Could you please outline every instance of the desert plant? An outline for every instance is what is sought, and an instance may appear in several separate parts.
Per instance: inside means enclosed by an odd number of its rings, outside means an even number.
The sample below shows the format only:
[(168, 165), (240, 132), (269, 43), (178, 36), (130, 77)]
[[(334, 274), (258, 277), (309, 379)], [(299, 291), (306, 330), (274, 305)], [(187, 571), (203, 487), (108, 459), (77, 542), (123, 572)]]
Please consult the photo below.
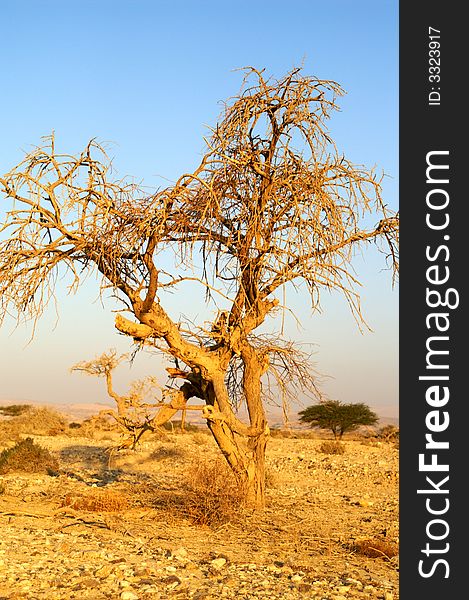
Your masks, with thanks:
[(209, 431), (205, 432), (200, 430), (192, 434), (191, 438), (193, 443), (198, 446), (203, 446), (209, 444), (214, 439), (209, 437), (210, 433)]
[(333, 441), (325, 441), (319, 446), (318, 450), (323, 453), (330, 454), (335, 454), (340, 455), (345, 453), (345, 445), (335, 440)]
[(399, 428), (393, 425), (386, 425), (381, 428), (378, 433), (378, 437), (388, 442), (399, 442)]
[[(219, 123), (213, 128), (200, 164), (192, 173), (184, 173), (173, 185), (152, 194), (128, 180), (112, 181), (110, 165), (104, 151), (94, 140), (77, 156), (59, 153), (53, 135), (0, 179), (0, 191), (8, 200), (0, 240), (0, 318), (16, 311), (19, 318), (38, 319), (67, 271), (72, 292), (90, 272), (100, 274), (103, 289), (112, 290), (132, 319), (117, 314), (115, 328), (134, 339), (139, 349), (148, 346), (165, 353), (176, 366), (167, 369), (173, 385), (161, 393), (169, 419), (179, 410), (199, 410), (252, 506), (264, 506), (265, 448), (269, 434), (264, 403), (278, 399), (281, 405), (299, 394), (317, 398), (319, 394), (309, 358), (292, 343), (282, 339), (282, 326), (274, 336), (256, 333), (269, 317), (277, 318), (287, 288), (303, 284), (314, 312), (319, 310), (322, 291), (343, 293), (357, 322), (362, 322), (356, 274), (350, 264), (355, 251), (375, 242), (396, 272), (398, 263), (398, 215), (389, 211), (381, 196), (381, 182), (373, 171), (353, 164), (336, 148), (326, 125), (343, 91), (337, 83), (304, 75), (296, 68), (278, 80), (268, 79), (262, 71), (248, 67), (242, 91), (226, 105)], [(178, 314), (173, 319), (167, 311), (168, 290), (187, 294), (187, 284), (201, 287), (212, 310), (209, 323), (194, 325)], [(237, 412), (242, 403), (247, 407), (245, 421)], [(186, 405), (192, 396), (201, 400), (199, 405)], [(167, 267), (174, 255), (173, 267)]]
[(161, 425), (162, 429), (170, 431), (174, 433), (185, 433), (183, 432), (192, 433), (196, 433), (207, 429), (204, 425), (202, 429), (202, 428), (192, 423), (188, 423), (178, 419), (172, 419), (169, 421), (167, 421)]
[(186, 457), (186, 452), (185, 450), (175, 446), (160, 446), (151, 453), (149, 458), (153, 460), (159, 461), (169, 459), (180, 459)]
[(0, 406), (0, 414), (6, 416), (15, 417), (20, 415), (27, 411), (31, 408), (31, 405), (23, 404), (19, 405), (12, 405)]
[[(125, 395), (118, 394), (115, 390), (113, 384), (113, 372), (120, 363), (127, 358), (126, 354), (118, 356), (114, 348), (91, 360), (80, 362), (71, 367), (71, 371), (78, 371), (86, 374), (105, 378), (108, 395), (115, 401), (116, 410), (109, 409), (101, 411), (100, 417), (110, 416), (114, 419), (123, 435), (123, 440), (119, 447), (123, 448), (130, 447), (134, 450), (144, 434), (148, 431), (158, 431), (159, 425), (167, 422), (168, 406), (161, 402), (152, 402), (157, 390), (161, 389), (154, 378), (149, 376), (131, 383), (129, 393)], [(172, 411), (170, 416), (176, 412)]]
[(67, 431), (67, 422), (65, 417), (50, 407), (42, 407), (30, 406), (23, 412), (8, 421), (0, 422), (0, 430), (5, 438), (8, 436), (13, 439), (17, 439), (21, 434), (44, 435), (56, 435)]
[(183, 511), (194, 524), (205, 525), (216, 528), (225, 523), (237, 520), (241, 517), (241, 511), (244, 495), (244, 491), (240, 489), (237, 481), (232, 471), (219, 458), (212, 462), (202, 461), (194, 462), (190, 465), (188, 479), (188, 490), (183, 503)]
[(344, 433), (356, 430), (362, 425), (374, 425), (378, 420), (377, 415), (371, 411), (369, 407), (363, 403), (356, 403), (344, 404), (338, 401), (329, 400), (318, 404), (310, 406), (299, 413), (301, 422), (309, 423), (311, 427), (318, 427), (322, 429), (328, 429), (332, 431), (335, 439), (342, 439)]
[(0, 475), (11, 472), (42, 473), (55, 474), (58, 469), (58, 461), (52, 456), (48, 450), (35, 443), (32, 438), (28, 438), (16, 443), (13, 447), (5, 450), (0, 453)]
[(67, 493), (61, 504), (62, 507), (69, 507), (76, 510), (99, 512), (116, 512), (124, 510), (129, 507), (129, 500), (124, 494), (115, 491), (101, 490), (93, 490), (86, 493), (72, 495)]

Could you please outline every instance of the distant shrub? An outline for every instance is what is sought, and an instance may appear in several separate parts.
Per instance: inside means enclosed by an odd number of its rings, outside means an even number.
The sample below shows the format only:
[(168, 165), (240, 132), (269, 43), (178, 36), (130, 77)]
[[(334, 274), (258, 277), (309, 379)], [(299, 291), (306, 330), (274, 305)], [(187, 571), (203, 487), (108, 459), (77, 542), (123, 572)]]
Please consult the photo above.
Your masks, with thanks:
[(294, 433), (290, 430), (278, 428), (279, 427), (275, 427), (270, 429), (270, 436), (273, 438), (281, 438), (281, 439), (285, 438), (289, 439), (293, 437), (295, 437)]
[(56, 435), (65, 432), (67, 428), (67, 421), (62, 415), (53, 409), (48, 407), (34, 407), (30, 406), (24, 411), (10, 420), (1, 422), (0, 426), (2, 437), (9, 437), (16, 440), (20, 434), (47, 435)]
[(339, 455), (344, 454), (345, 450), (345, 445), (337, 441), (325, 441), (319, 446), (318, 450), (323, 453), (330, 454), (334, 454)]
[(86, 494), (74, 495), (67, 495), (62, 502), (62, 507), (69, 507), (75, 510), (80, 510), (94, 512), (116, 512), (124, 510), (129, 507), (129, 502), (127, 497), (121, 493), (113, 491), (94, 490)]
[(21, 405), (16, 405), (0, 406), (0, 415), (15, 417), (20, 415), (32, 408), (31, 405), (23, 404), (19, 404)]
[(82, 427), (82, 425), (80, 423), (76, 422), (72, 422), (70, 423), (69, 424), (69, 428), (72, 429), (78, 429)]
[(393, 442), (399, 442), (399, 428), (393, 425), (386, 425), (381, 428), (378, 433), (379, 438), (383, 439), (384, 441)]
[(0, 453), (0, 474), (12, 472), (39, 473), (45, 473), (52, 474), (58, 470), (58, 463), (48, 450), (34, 443), (33, 438), (27, 438), (15, 444), (12, 448), (5, 450)]
[(187, 432), (199, 432), (200, 428), (196, 425), (186, 422), (182, 430), (182, 420), (171, 420), (164, 423), (160, 427), (165, 430), (176, 433)]
[(294, 429), (296, 430), (285, 428), (274, 427), (270, 429), (270, 435), (272, 438), (287, 439), (314, 439), (317, 437), (316, 433), (310, 430), (302, 429)]
[(104, 432), (109, 433), (114, 432), (118, 432), (119, 428), (115, 420), (110, 416), (106, 414), (97, 414), (99, 415), (94, 415), (84, 420), (81, 425), (79, 434), (90, 438), (96, 437), (96, 434), (100, 434)]

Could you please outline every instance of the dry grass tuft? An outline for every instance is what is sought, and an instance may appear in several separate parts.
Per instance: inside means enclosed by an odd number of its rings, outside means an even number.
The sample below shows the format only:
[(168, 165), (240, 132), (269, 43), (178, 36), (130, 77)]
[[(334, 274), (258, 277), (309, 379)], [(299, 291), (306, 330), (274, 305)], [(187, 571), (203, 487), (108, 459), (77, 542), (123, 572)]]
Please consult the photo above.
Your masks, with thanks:
[(0, 454), (0, 474), (4, 474), (12, 472), (35, 473), (46, 473), (51, 474), (56, 472), (58, 468), (58, 463), (48, 450), (34, 443), (33, 438), (27, 438), (15, 444), (12, 448), (4, 450)]
[(62, 502), (61, 507), (69, 507), (76, 510), (95, 512), (118, 512), (129, 508), (129, 501), (127, 497), (121, 493), (113, 491), (94, 490), (85, 494), (75, 495), (67, 495)]
[(169, 459), (178, 459), (183, 458), (187, 455), (185, 449), (174, 446), (161, 446), (152, 452), (149, 458), (157, 461)]
[(194, 461), (188, 464), (185, 481), (181, 489), (162, 489), (153, 487), (146, 489), (145, 498), (140, 496), (139, 500), (146, 506), (150, 505), (161, 511), (164, 518), (175, 523), (182, 520), (187, 521), (194, 525), (205, 526), (215, 529), (225, 524), (240, 522), (243, 515), (243, 495), (232, 472), (221, 457), (211, 461)]
[(195, 445), (200, 446), (209, 445), (213, 443), (213, 439), (210, 433), (211, 432), (198, 431), (200, 432), (193, 433), (191, 437), (192, 441)]
[(397, 544), (383, 540), (377, 539), (365, 539), (356, 542), (352, 549), (357, 553), (370, 558), (377, 558), (390, 559), (398, 555), (399, 551)]
[(243, 494), (232, 472), (221, 457), (211, 462), (193, 462), (189, 469), (189, 487), (184, 504), (184, 511), (189, 519), (195, 524), (216, 527), (239, 519), (243, 498)]

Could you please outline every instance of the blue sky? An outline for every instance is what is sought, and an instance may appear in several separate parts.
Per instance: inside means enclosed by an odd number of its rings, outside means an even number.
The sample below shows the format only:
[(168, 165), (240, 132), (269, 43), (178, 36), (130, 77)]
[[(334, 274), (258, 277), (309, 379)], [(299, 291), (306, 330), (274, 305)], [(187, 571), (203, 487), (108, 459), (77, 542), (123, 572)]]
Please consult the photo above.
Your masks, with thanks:
[[(329, 123), (336, 144), (353, 161), (385, 172), (384, 195), (391, 208), (398, 204), (398, 1), (303, 1), (255, 3), (124, 1), (74, 2), (5, 0), (1, 6), (2, 33), (0, 57), (3, 90), (0, 99), (0, 173), (8, 171), (28, 149), (54, 130), (58, 147), (66, 152), (79, 152), (91, 137), (108, 142), (118, 175), (131, 175), (154, 188), (197, 166), (208, 125), (214, 125), (222, 109), (219, 103), (238, 92), (243, 74), (234, 70), (249, 64), (280, 77), (294, 66), (303, 65), (304, 73), (339, 82), (348, 93), (340, 101), (341, 110)], [(374, 332), (361, 335), (341, 298), (326, 299), (322, 314), (311, 316), (301, 294), (292, 300), (304, 326), (301, 331), (289, 320), (286, 331), (301, 342), (316, 344), (316, 369), (331, 377), (323, 386), (330, 396), (346, 402), (363, 401), (387, 416), (398, 415), (398, 295), (380, 256), (373, 252), (354, 262), (364, 286), (362, 292), (364, 313)], [(104, 401), (104, 383), (67, 372), (72, 363), (116, 346), (122, 353), (131, 349), (128, 340), (114, 332), (112, 305), (100, 306), (97, 289), (91, 280), (74, 299), (61, 294), (58, 324), (53, 310), (47, 312), (30, 344), (31, 326), (21, 326), (12, 333), (13, 323), (8, 320), (0, 332), (0, 399), (58, 402)], [(138, 356), (132, 368), (122, 367), (117, 381), (122, 391), (129, 381), (162, 369), (157, 358)], [(176, 299), (174, 310), (184, 310), (182, 299)]]

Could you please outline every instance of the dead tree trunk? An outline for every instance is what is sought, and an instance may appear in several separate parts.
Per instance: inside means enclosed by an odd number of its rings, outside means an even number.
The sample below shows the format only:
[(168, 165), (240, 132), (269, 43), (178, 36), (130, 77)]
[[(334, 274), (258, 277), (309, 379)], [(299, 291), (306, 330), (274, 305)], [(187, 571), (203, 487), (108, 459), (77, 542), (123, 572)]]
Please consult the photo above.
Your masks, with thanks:
[(226, 459), (236, 478), (245, 498), (245, 505), (252, 508), (262, 509), (265, 505), (265, 453), (267, 438), (265, 433), (246, 439), (230, 431), (227, 426), (218, 422), (209, 421), (208, 426), (213, 435), (216, 442)]

